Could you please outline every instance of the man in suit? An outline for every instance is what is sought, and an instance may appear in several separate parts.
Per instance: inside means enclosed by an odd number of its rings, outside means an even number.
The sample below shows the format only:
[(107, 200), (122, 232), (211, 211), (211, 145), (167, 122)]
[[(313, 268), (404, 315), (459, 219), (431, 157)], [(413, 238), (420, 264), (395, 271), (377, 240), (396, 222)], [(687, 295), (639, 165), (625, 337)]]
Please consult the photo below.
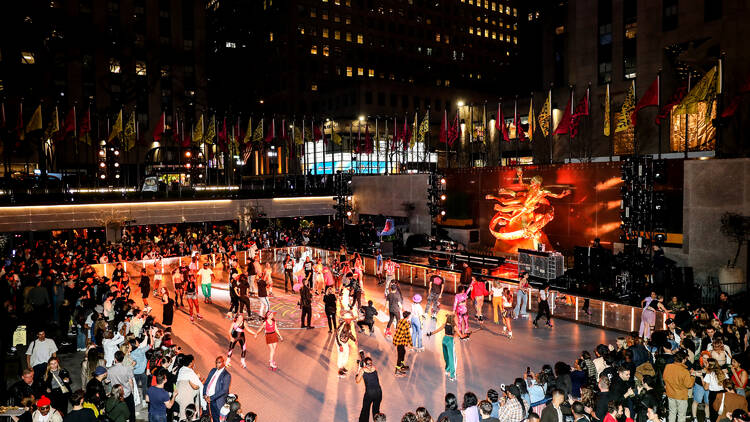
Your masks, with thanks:
[(564, 422), (565, 418), (565, 415), (570, 415), (572, 414), (569, 407), (564, 407), (562, 406), (565, 400), (565, 394), (563, 390), (555, 388), (552, 392), (551, 402), (543, 410), (541, 416), (541, 422)]
[(204, 398), (209, 406), (213, 422), (219, 422), (220, 410), (225, 403), (228, 395), (231, 382), (231, 376), (225, 368), (224, 356), (218, 356), (215, 361), (215, 368), (210, 371), (204, 385)]

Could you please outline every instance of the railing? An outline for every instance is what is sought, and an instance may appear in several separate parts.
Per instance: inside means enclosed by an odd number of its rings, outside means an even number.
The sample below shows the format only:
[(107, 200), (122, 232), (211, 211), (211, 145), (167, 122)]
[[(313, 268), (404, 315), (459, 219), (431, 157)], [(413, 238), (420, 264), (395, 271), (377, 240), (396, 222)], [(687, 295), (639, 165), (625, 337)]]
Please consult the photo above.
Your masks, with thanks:
[[(562, 292), (553, 292), (549, 307), (554, 317), (572, 321), (596, 327), (624, 332), (637, 331), (640, 325), (641, 308), (597, 299), (593, 299)], [(396, 278), (399, 283), (427, 287), (427, 276), (435, 271), (445, 279), (445, 293), (456, 293), (459, 284), (460, 272), (397, 260), (399, 266), (396, 271)], [(338, 257), (338, 251), (302, 246), (280, 248), (269, 248), (258, 251), (261, 263), (271, 262), (276, 273), (281, 272), (281, 264), (286, 255), (291, 253), (295, 257), (310, 255), (312, 259), (320, 257), (326, 263)], [(160, 263), (163, 275), (169, 273), (181, 265), (188, 265), (191, 257), (171, 257), (167, 258), (123, 262), (123, 268), (132, 278), (140, 274), (141, 269), (146, 268), (148, 274), (153, 276), (155, 263)], [(534, 313), (538, 311), (539, 289), (532, 287), (527, 290), (527, 312)], [(481, 278), (514, 290), (518, 289), (518, 283), (512, 280), (489, 276), (481, 276)], [(92, 265), (98, 275), (110, 277), (115, 267), (114, 263)], [(369, 275), (376, 274), (376, 261), (374, 257), (363, 256), (364, 272)], [(198, 255), (201, 266), (205, 261), (215, 267), (223, 258), (218, 254)], [(656, 327), (665, 328), (668, 314), (657, 312)], [(242, 266), (247, 265), (248, 251), (237, 251), (235, 255)]]

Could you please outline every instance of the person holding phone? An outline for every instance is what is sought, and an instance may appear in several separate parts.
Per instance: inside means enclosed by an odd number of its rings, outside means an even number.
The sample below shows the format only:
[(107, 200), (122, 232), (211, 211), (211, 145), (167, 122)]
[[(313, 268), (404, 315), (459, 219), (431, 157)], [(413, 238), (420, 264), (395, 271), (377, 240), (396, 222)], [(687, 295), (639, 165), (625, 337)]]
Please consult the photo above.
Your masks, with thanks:
[(371, 413), (373, 418), (380, 412), (380, 404), (382, 400), (382, 389), (379, 383), (379, 379), (378, 374), (371, 357), (367, 356), (362, 362), (362, 364), (358, 369), (355, 378), (356, 384), (364, 381), (365, 391), (363, 398), (363, 403), (359, 418), (359, 422), (369, 422)]

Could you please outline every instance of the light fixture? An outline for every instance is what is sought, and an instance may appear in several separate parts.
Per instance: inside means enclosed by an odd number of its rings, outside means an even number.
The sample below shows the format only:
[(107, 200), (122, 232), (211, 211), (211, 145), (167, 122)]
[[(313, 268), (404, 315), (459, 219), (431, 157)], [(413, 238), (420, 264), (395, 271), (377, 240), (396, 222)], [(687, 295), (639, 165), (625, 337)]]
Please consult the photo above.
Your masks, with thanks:
[(441, 216), (445, 216), (446, 214), (445, 210), (442, 210), (440, 213)]
[(115, 162), (114, 165), (114, 167), (117, 167), (115, 168), (119, 167), (119, 163), (117, 162)]
[(106, 163), (104, 162), (100, 162), (100, 167), (104, 168), (105, 166), (106, 168)]
[(347, 217), (351, 217), (352, 216), (352, 212), (351, 211), (347, 211)]
[(100, 177), (101, 179), (105, 179), (106, 177), (106, 175), (105, 174), (101, 174)]
[(358, 119), (360, 122), (365, 120), (365, 116), (361, 115), (360, 115)]
[(441, 178), (440, 181), (441, 184), (446, 184), (446, 180), (445, 178)]
[(106, 155), (105, 149), (104, 151), (103, 149), (99, 151), (99, 155), (103, 157), (104, 156)]
[(459, 107), (463, 107), (465, 104), (463, 100), (459, 100), (457, 103), (458, 108)]
[(185, 152), (185, 156), (188, 158), (190, 158), (192, 154), (191, 151), (190, 152), (189, 150)]
[(444, 201), (445, 199), (446, 201), (446, 195), (444, 194), (443, 193), (440, 197), (440, 199)]
[(119, 150), (114, 150), (114, 154), (115, 156), (119, 155)]

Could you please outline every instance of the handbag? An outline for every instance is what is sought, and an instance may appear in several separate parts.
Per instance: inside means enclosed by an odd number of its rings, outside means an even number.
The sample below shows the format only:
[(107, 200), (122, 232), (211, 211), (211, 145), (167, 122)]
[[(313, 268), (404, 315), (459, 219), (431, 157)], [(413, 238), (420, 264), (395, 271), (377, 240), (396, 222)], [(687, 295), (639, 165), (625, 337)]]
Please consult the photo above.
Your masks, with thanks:
[(55, 381), (62, 387), (60, 387), (62, 394), (66, 394), (70, 391), (69, 390), (65, 385), (59, 378), (55, 373), (50, 371), (50, 372), (55, 379)]

